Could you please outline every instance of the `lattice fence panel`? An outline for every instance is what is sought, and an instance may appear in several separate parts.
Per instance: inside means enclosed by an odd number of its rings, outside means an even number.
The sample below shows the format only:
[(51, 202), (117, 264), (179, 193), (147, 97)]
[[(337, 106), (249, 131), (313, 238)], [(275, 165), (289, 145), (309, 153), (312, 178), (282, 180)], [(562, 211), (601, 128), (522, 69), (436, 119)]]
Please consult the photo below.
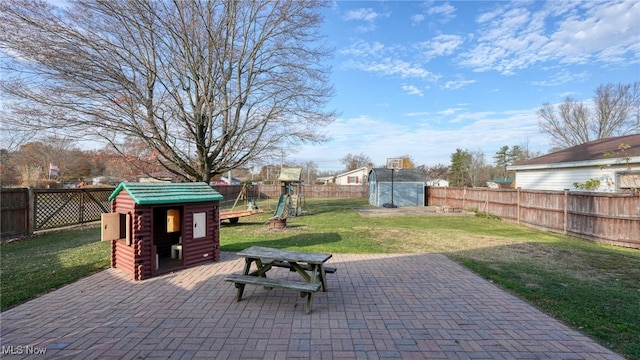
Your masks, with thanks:
[(108, 198), (112, 192), (112, 189), (75, 189), (71, 190), (39, 190), (34, 193), (35, 211), (35, 230), (49, 229), (91, 222), (100, 220), (101, 214), (110, 212), (110, 208)]

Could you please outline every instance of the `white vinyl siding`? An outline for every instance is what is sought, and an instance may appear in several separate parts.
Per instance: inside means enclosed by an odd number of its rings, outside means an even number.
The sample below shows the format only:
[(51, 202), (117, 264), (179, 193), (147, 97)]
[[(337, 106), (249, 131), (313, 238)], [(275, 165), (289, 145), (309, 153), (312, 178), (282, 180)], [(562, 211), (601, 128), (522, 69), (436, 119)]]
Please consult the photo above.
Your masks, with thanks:
[(335, 176), (335, 184), (340, 185), (363, 185), (363, 179), (366, 179), (368, 175), (368, 168), (364, 167), (344, 173)]
[[(586, 167), (564, 168), (516, 170), (516, 177), (515, 175), (516, 186), (523, 189), (540, 190), (552, 190), (561, 191), (565, 189), (572, 190), (578, 190), (574, 187), (574, 183), (584, 183), (592, 179), (600, 180), (600, 187), (592, 191), (605, 192), (614, 192), (618, 190), (616, 186), (616, 173), (630, 170), (627, 165), (611, 165), (601, 168), (596, 166)], [(631, 169), (632, 170), (640, 170), (640, 165), (639, 165)]]

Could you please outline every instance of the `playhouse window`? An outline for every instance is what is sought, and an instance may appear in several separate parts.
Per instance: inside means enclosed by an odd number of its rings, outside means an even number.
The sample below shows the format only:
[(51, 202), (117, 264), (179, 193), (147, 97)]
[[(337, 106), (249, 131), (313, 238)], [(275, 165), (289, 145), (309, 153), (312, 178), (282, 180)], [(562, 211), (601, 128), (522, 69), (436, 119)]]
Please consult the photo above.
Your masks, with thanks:
[(180, 210), (178, 209), (168, 209), (167, 212), (167, 233), (171, 233), (180, 231)]
[(206, 213), (202, 212), (204, 213), (194, 213), (193, 216), (193, 239), (198, 238), (205, 237), (206, 235)]
[(131, 217), (129, 214), (111, 213), (106, 213), (101, 215), (101, 240), (106, 241), (124, 239), (127, 245), (131, 245), (130, 228)]

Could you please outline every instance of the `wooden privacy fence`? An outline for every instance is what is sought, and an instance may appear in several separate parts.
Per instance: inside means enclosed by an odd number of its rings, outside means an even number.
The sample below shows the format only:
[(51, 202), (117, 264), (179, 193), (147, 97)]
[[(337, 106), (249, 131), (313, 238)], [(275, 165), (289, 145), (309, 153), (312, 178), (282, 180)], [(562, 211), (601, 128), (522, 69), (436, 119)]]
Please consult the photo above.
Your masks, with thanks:
[(503, 219), (525, 225), (625, 247), (640, 248), (640, 194), (622, 193), (598, 193), (567, 191), (540, 191), (515, 189), (461, 188), (429, 187), (427, 193), (427, 204), (464, 209), (472, 208), (482, 212), (498, 216)]
[(33, 229), (29, 227), (32, 223), (30, 208), (30, 199), (32, 199), (29, 189), (23, 188), (3, 188), (0, 192), (0, 229), (1, 227), (0, 239), (4, 239), (31, 233)]
[[(0, 239), (3, 240), (32, 234), (34, 231), (57, 228), (101, 220), (101, 213), (107, 213), (111, 211), (108, 199), (114, 189), (110, 188), (52, 189), (2, 188), (0, 192)], [(301, 187), (301, 194), (310, 198), (368, 198), (368, 186), (344, 186), (306, 185)], [(280, 184), (270, 185), (250, 185), (246, 187), (246, 200), (257, 200), (269, 198), (277, 198), (281, 192)], [(243, 185), (215, 186), (214, 188), (223, 196), (225, 201), (235, 201), (242, 189)]]

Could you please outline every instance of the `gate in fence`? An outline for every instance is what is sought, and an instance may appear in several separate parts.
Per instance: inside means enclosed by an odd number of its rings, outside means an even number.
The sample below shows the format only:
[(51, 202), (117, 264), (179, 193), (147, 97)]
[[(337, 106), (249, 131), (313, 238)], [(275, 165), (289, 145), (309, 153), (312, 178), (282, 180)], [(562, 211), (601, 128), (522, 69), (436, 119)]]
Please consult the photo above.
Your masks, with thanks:
[(112, 188), (84, 188), (82, 189), (2, 189), (0, 200), (2, 205), (1, 238), (4, 239), (28, 235), (35, 231), (55, 228), (86, 223), (101, 220), (101, 213), (110, 213), (110, 203), (108, 199), (113, 190)]
[(34, 230), (38, 230), (49, 229), (101, 220), (101, 213), (110, 213), (110, 203), (108, 199), (114, 189), (108, 189), (86, 189), (56, 190), (40, 189), (34, 191), (35, 224)]

